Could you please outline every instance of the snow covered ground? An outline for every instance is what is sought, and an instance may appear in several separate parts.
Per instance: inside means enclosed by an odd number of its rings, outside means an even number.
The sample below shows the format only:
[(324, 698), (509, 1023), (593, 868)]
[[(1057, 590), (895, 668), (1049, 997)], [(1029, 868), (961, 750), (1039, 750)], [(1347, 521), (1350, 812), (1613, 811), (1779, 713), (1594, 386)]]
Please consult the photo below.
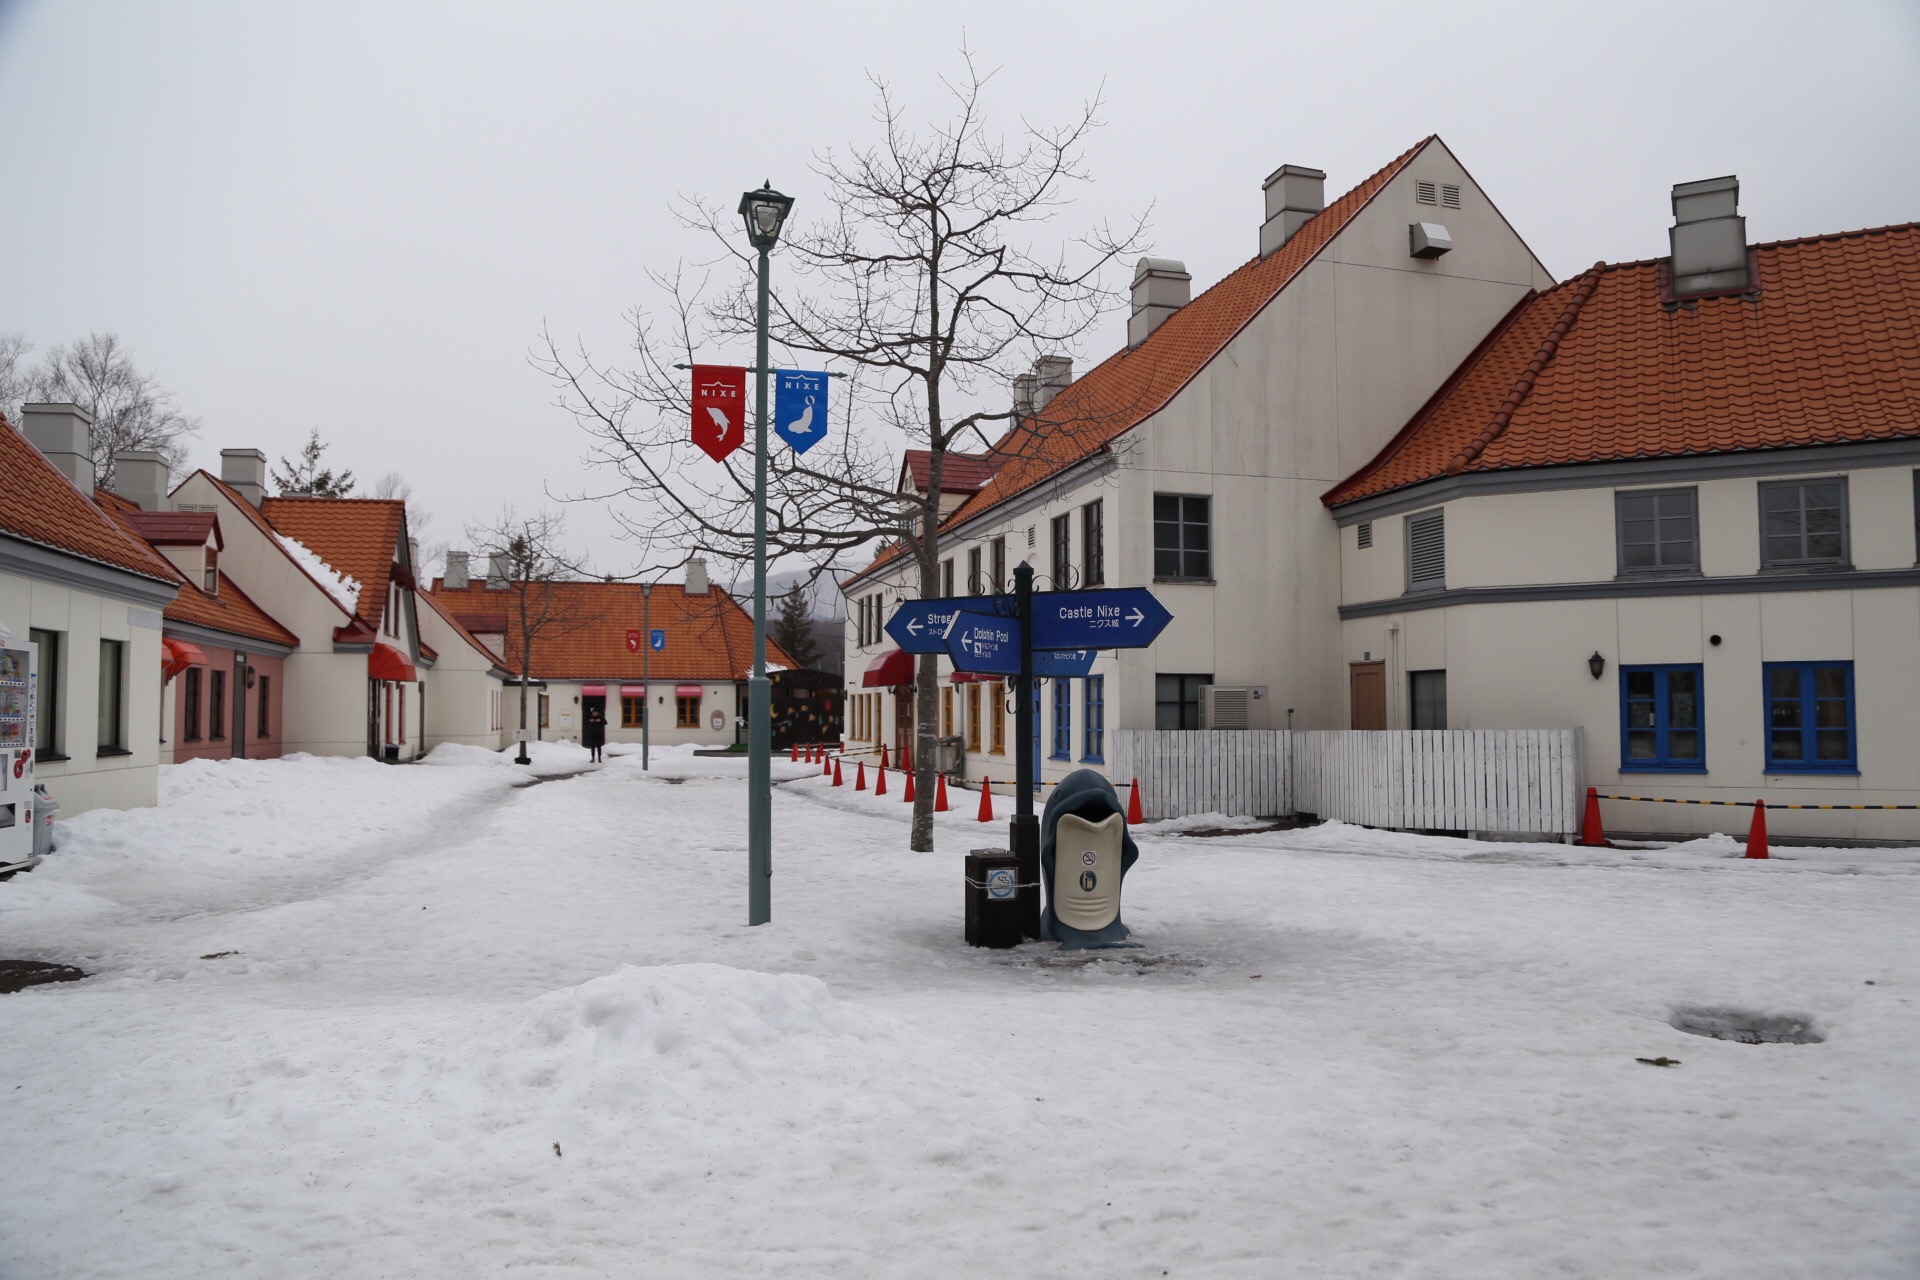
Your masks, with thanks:
[[(76, 963), (95, 977), (0, 997), (0, 1276), (959, 1276), (1910, 1277), (1920, 1273), (1920, 858), (1906, 852), (1780, 850), (1775, 862), (1744, 862), (1730, 839), (1628, 853), (1398, 836), (1337, 825), (1201, 839), (1148, 826), (1124, 898), (1141, 950), (1096, 954), (972, 951), (961, 942), (961, 853), (1005, 840), (959, 795), (931, 856), (905, 851), (907, 805), (825, 785), (808, 767), (776, 764), (774, 924), (745, 928), (743, 762), (657, 750), (648, 776), (631, 753), (588, 771), (585, 751), (547, 746), (530, 772), (481, 751), (445, 749), (416, 769), (354, 761), (196, 762), (164, 771), (159, 809), (82, 815), (46, 866), (0, 885), (0, 955)], [(1683, 1034), (1670, 1021), (1688, 1007), (1806, 1018), (1823, 1043), (1744, 1045)]]

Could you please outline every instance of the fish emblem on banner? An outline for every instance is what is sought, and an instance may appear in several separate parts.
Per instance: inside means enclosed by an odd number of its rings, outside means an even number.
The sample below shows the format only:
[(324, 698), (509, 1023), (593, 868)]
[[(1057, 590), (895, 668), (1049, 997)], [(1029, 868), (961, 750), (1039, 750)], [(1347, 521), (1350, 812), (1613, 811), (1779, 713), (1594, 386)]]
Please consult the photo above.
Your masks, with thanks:
[(798, 453), (804, 453), (826, 436), (828, 422), (827, 373), (814, 371), (778, 370), (776, 376), (774, 431)]
[(746, 368), (731, 366), (693, 365), (692, 370), (692, 434), (694, 443), (716, 461), (723, 461), (745, 440), (745, 402)]

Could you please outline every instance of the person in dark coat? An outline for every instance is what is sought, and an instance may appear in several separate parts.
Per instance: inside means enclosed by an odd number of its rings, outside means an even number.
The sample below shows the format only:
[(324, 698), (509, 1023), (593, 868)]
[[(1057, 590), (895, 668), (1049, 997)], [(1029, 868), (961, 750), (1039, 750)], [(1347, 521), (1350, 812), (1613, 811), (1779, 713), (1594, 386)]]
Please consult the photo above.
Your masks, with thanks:
[(590, 750), (592, 762), (604, 762), (602, 753), (606, 738), (606, 722), (603, 710), (598, 705), (588, 709), (585, 720), (583, 736), (583, 744)]

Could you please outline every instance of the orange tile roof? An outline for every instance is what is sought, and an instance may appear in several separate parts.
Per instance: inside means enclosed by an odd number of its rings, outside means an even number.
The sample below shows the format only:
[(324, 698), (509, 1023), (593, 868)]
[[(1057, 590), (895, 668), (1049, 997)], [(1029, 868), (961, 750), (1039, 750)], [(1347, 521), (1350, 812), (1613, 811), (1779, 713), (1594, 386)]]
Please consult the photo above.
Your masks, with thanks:
[(259, 513), (275, 530), (305, 545), (339, 574), (352, 577), (360, 584), (357, 612), (360, 620), (376, 630), (384, 610), (393, 564), (404, 525), (405, 503), (396, 499), (290, 497), (265, 498)]
[[(560, 608), (582, 624), (564, 634), (544, 635), (535, 641), (531, 674), (535, 679), (640, 679), (644, 654), (627, 650), (626, 633), (649, 627), (667, 631), (666, 648), (645, 659), (652, 680), (730, 681), (746, 677), (752, 665), (753, 633), (751, 616), (725, 591), (713, 586), (706, 595), (688, 595), (679, 584), (655, 585), (649, 605), (644, 604), (640, 584), (588, 581), (552, 583)], [(478, 580), (465, 589), (449, 589), (437, 578), (431, 587), (435, 605), (443, 615), (462, 616), (514, 611), (518, 586), (491, 590)], [(520, 668), (519, 643), (511, 625), (505, 635), (505, 668), (517, 674)], [(793, 669), (798, 664), (769, 638), (768, 663)]]
[(0, 533), (159, 581), (173, 583), (178, 579), (170, 564), (80, 491), (0, 414)]
[(199, 626), (239, 636), (297, 648), (298, 638), (275, 620), (250, 599), (225, 573), (218, 574), (218, 596), (209, 597), (191, 582), (183, 579), (181, 592), (163, 612), (166, 619)]
[[(990, 480), (1004, 460), (991, 454), (974, 454), (949, 452), (943, 457), (941, 488), (945, 493), (972, 493)], [(930, 450), (910, 449), (903, 452), (902, 479), (910, 477), (915, 489), (924, 493), (928, 487), (931, 470), (931, 454)]]
[[(224, 550), (224, 543), (215, 513), (194, 511), (145, 511), (133, 506), (126, 514), (135, 534), (153, 546), (176, 545), (196, 546), (205, 544), (211, 535), (217, 550)], [(126, 503), (115, 493), (114, 498)]]
[(1667, 296), (1665, 260), (1604, 264), (1525, 301), (1373, 462), (1323, 496), (1330, 507), (1457, 473), (1920, 437), (1920, 223), (1770, 243), (1756, 246), (1757, 290), (1673, 301)]
[[(428, 607), (445, 622), (470, 646), (497, 666), (502, 665), (502, 658), (492, 648), (480, 641), (466, 625), (435, 599), (430, 591), (416, 591), (416, 599)], [(423, 643), (421, 647), (424, 653), (429, 648)]]
[[(299, 639), (256, 605), (225, 573), (218, 575), (218, 595), (208, 597), (195, 582), (162, 556), (162, 562), (180, 591), (162, 612), (165, 619), (200, 626), (237, 636), (295, 648)], [(199, 530), (192, 543), (204, 543), (209, 533), (219, 540), (218, 521), (212, 512), (147, 512), (121, 496), (105, 489), (96, 492), (97, 506), (129, 536), (141, 538), (145, 529), (158, 528), (165, 537), (185, 539), (192, 530)]]
[[(943, 528), (971, 519), (1104, 449), (1118, 436), (1158, 412), (1338, 235), (1378, 192), (1437, 138), (1431, 134), (1336, 200), (1302, 226), (1284, 245), (1267, 257), (1251, 259), (1170, 316), (1140, 346), (1119, 351), (1059, 392), (1038, 415), (1011, 428), (990, 451), (1004, 458), (994, 477), (943, 521)], [(903, 554), (897, 544), (882, 550), (849, 584)]]

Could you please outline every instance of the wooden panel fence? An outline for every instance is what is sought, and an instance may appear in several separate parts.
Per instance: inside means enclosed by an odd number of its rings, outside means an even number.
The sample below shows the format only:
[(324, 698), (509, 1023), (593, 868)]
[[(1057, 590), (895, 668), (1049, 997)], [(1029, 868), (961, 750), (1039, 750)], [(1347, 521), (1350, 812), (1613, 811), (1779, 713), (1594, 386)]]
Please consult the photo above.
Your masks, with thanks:
[(1584, 770), (1581, 729), (1552, 730), (1350, 731), (1115, 731), (1114, 778), (1121, 785), (1137, 776), (1149, 819), (1214, 812), (1237, 815), (1282, 816), (1301, 813), (1383, 828), (1570, 834), (1579, 831)]

